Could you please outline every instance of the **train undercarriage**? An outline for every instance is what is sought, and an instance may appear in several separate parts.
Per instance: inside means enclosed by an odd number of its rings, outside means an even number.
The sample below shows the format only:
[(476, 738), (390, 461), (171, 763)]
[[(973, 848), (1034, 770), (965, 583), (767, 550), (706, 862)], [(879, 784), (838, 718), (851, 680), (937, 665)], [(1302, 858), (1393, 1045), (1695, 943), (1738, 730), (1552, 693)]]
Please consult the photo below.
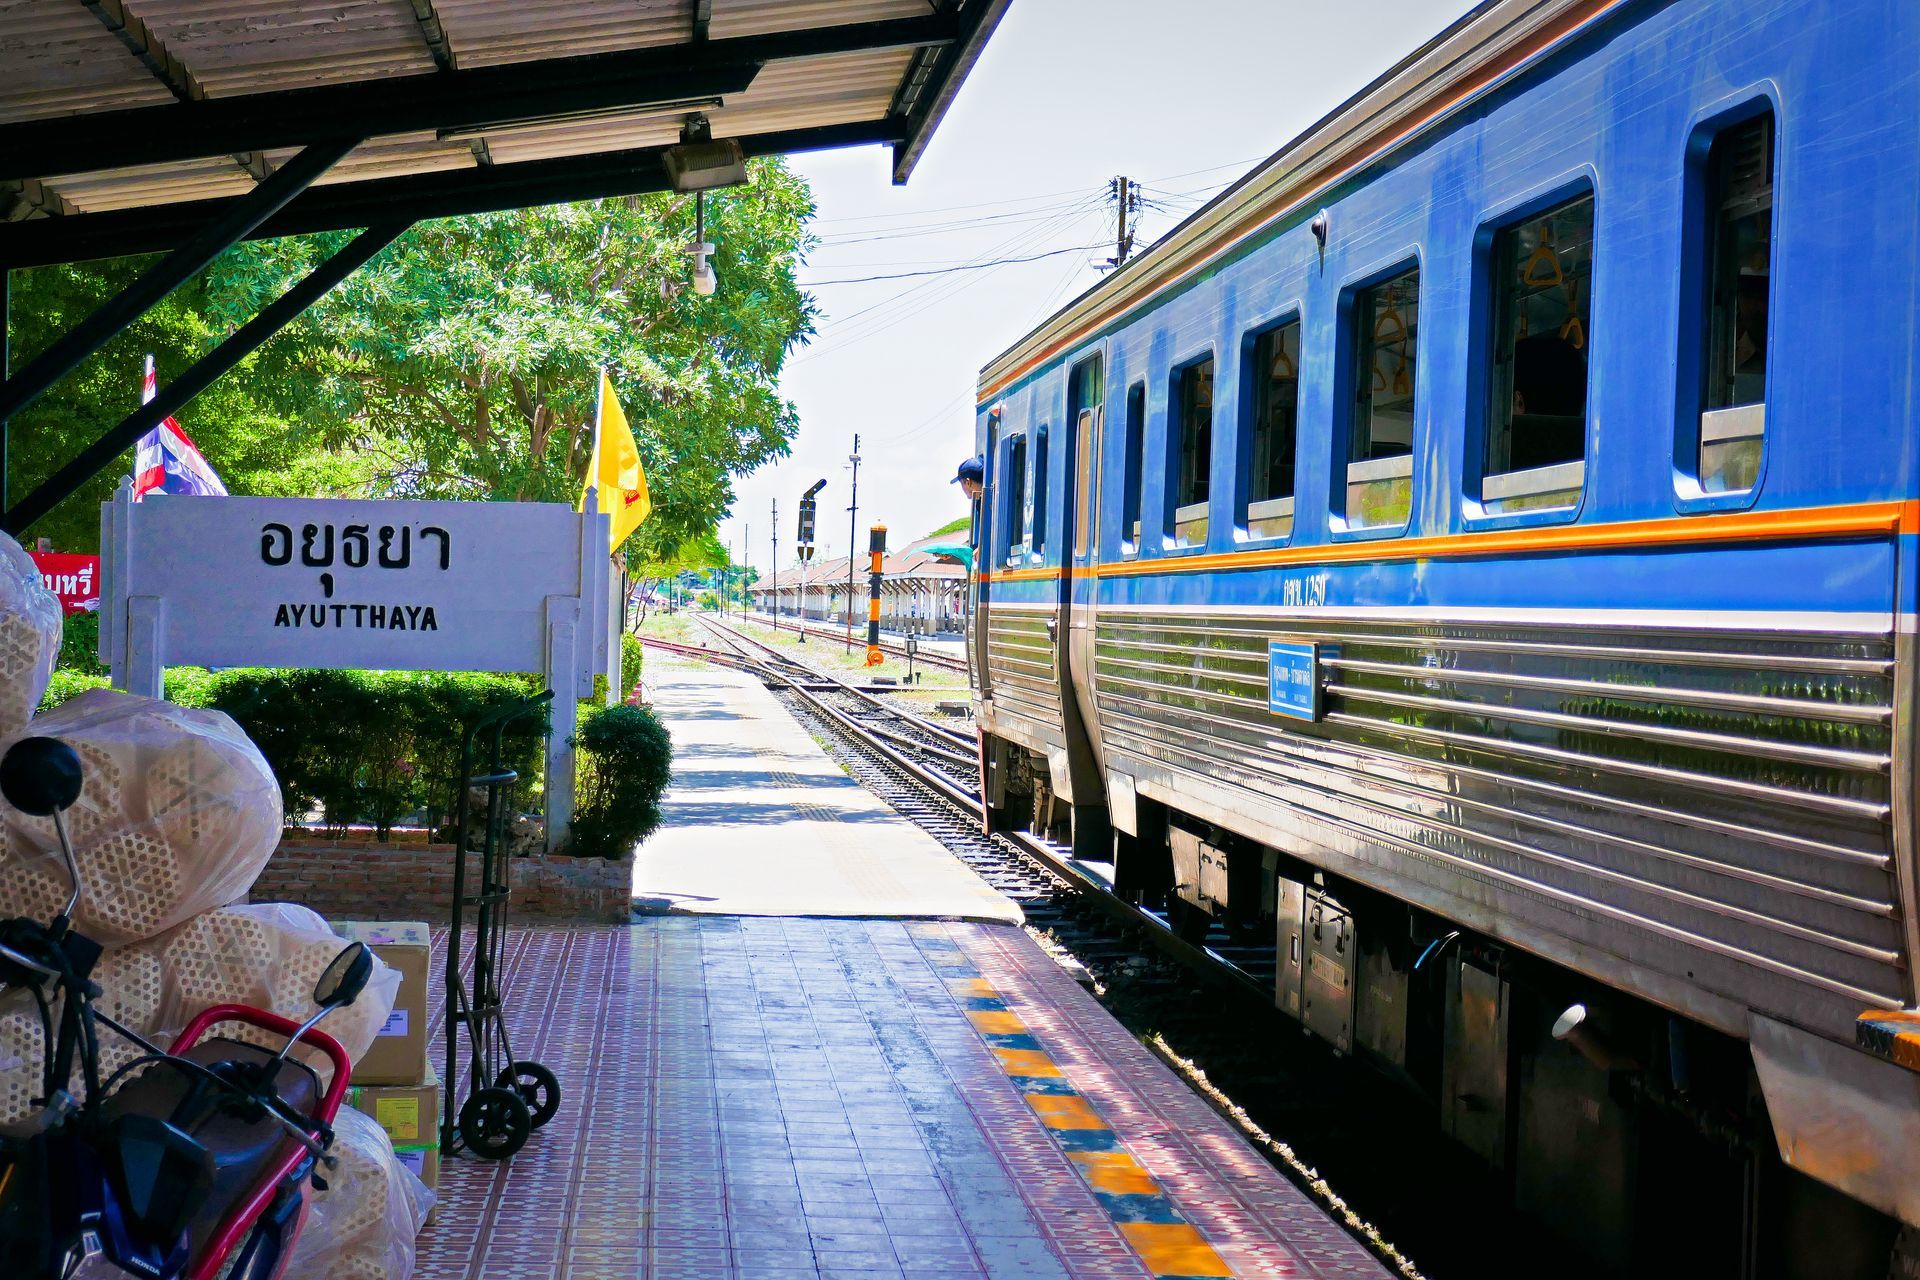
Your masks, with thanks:
[(1920, 1246), (1898, 1221), (1783, 1163), (1748, 1043), (1471, 929), (1141, 796), (1133, 799), (1132, 834), (1114, 829), (1103, 807), (1076, 804), (1057, 794), (1045, 754), (989, 734), (982, 745), (991, 823), (1071, 844), (1077, 859), (1111, 862), (1115, 893), (1153, 912), (1189, 944), (1220, 937), (1275, 948), (1271, 998), (1277, 1014), (1361, 1070), (1393, 1082), (1556, 1254), (1537, 1274), (1726, 1277), (1730, 1280), (1860, 1280), (1920, 1276)]

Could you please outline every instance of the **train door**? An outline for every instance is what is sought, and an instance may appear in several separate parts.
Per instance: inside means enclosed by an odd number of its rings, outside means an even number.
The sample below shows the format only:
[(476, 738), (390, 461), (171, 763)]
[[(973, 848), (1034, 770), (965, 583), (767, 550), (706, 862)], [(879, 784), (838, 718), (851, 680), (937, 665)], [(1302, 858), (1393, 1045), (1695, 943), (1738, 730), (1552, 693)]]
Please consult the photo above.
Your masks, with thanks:
[(1002, 477), (1000, 453), (1002, 418), (1001, 406), (993, 406), (986, 414), (984, 445), (981, 453), (984, 469), (984, 497), (972, 501), (971, 563), (967, 581), (966, 618), (968, 655), (976, 691), (981, 698), (991, 696), (991, 681), (987, 654), (988, 616), (991, 606), (986, 576), (995, 566), (995, 546), (1000, 535), (993, 511)]
[(1064, 457), (1068, 465), (1063, 506), (1063, 547), (1059, 605), (1061, 624), (1058, 671), (1062, 683), (1061, 702), (1072, 782), (1075, 856), (1108, 861), (1112, 855), (1093, 693), (1096, 581), (1093, 573), (1098, 561), (1099, 501), (1099, 462), (1104, 421), (1104, 359), (1098, 352), (1073, 367), (1070, 376)]

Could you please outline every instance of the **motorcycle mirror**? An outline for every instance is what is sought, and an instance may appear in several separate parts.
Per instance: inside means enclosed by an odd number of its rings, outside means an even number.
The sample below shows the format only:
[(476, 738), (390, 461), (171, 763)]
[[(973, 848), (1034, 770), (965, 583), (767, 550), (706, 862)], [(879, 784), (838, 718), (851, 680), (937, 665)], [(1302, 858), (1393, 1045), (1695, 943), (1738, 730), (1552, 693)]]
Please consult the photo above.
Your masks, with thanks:
[(316, 1005), (323, 1009), (332, 1009), (350, 1005), (365, 988), (373, 973), (374, 957), (364, 942), (354, 941), (340, 951), (327, 966), (316, 983), (313, 998)]
[(78, 755), (69, 745), (57, 739), (45, 736), (24, 738), (14, 743), (0, 759), (0, 795), (21, 812), (35, 816), (50, 816), (68, 809), (79, 797), (82, 787), (82, 771)]
[(55, 936), (64, 936), (81, 894), (81, 877), (62, 813), (76, 802), (84, 785), (79, 755), (67, 744), (53, 737), (35, 736), (16, 741), (0, 759), (0, 795), (25, 814), (52, 818), (71, 888), (66, 905), (53, 924)]

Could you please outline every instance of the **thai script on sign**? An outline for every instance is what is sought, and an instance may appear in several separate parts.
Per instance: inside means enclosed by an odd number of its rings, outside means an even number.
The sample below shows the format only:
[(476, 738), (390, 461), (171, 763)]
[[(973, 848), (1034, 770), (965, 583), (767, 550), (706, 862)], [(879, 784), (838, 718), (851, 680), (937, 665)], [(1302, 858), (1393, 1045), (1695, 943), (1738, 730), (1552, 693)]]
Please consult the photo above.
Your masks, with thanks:
[[(412, 526), (349, 524), (337, 530), (333, 524), (304, 523), (297, 537), (291, 525), (272, 521), (261, 526), (260, 551), (262, 562), (277, 567), (293, 563), (297, 554), (300, 565), (312, 568), (329, 568), (338, 562), (348, 568), (362, 568), (374, 563), (385, 569), (405, 569), (411, 567), (414, 537)], [(427, 525), (418, 531), (423, 554), (430, 556), (434, 553), (429, 541), (437, 543), (437, 567), (444, 572), (451, 567), (451, 539), (446, 529)]]
[(66, 614), (97, 610), (99, 606), (99, 570), (100, 558), (96, 555), (48, 552), (31, 552), (31, 556), (47, 590), (57, 598)]

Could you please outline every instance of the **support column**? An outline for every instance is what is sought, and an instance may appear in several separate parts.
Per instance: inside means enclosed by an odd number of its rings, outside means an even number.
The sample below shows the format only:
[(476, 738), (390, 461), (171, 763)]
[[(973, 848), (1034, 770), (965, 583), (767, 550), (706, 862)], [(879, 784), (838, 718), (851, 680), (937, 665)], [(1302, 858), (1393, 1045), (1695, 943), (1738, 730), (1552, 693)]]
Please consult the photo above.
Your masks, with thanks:
[(546, 603), (546, 682), (554, 696), (550, 708), (550, 725), (546, 743), (545, 784), (546, 849), (552, 853), (565, 833), (573, 817), (575, 794), (574, 752), (570, 742), (576, 733), (578, 700), (576, 694), (582, 602), (578, 597), (548, 597)]
[(164, 601), (155, 596), (132, 596), (127, 599), (126, 626), (126, 663), (114, 671), (115, 686), (133, 694), (158, 700), (164, 696), (164, 657), (162, 643), (164, 624)]
[[(11, 373), (10, 356), (11, 270), (0, 265), (0, 385), (4, 383)], [(10, 423), (6, 417), (0, 415), (0, 512), (4, 511), (9, 504), (10, 450)]]

